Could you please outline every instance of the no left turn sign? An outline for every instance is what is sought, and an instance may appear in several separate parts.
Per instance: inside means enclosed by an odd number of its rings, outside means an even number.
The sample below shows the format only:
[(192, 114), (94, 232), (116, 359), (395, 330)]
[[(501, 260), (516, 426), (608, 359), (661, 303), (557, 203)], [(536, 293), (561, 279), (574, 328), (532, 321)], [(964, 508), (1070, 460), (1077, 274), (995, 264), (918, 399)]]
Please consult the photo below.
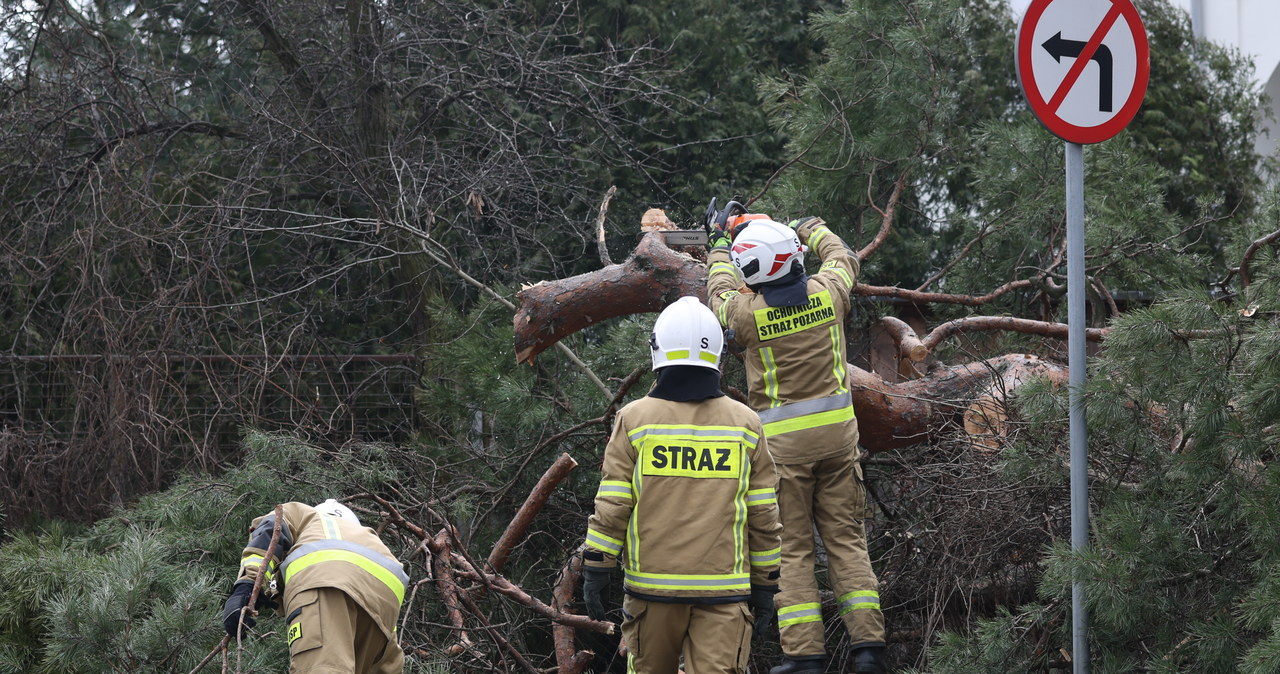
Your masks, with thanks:
[(1016, 47), (1017, 70), (1024, 94), (1036, 115), (1049, 130), (1064, 140), (1081, 144), (1101, 142), (1114, 136), (1132, 120), (1141, 104), (1146, 91), (1149, 73), (1149, 50), (1145, 29), (1137, 12), (1130, 0), (1032, 0), (1019, 25)]

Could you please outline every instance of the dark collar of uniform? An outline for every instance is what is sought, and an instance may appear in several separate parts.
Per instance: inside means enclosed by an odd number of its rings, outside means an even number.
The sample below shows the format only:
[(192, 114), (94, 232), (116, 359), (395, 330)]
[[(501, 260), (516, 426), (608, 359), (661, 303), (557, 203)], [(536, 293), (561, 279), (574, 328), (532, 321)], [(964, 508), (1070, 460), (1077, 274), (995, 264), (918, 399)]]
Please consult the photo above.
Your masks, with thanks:
[(808, 303), (807, 282), (808, 278), (804, 271), (803, 267), (797, 264), (787, 275), (775, 281), (761, 285), (756, 288), (763, 296), (767, 304), (772, 307), (783, 307), (802, 306)]
[(648, 396), (676, 402), (689, 402), (724, 396), (720, 388), (720, 373), (718, 369), (691, 365), (671, 365), (657, 369), (657, 379)]

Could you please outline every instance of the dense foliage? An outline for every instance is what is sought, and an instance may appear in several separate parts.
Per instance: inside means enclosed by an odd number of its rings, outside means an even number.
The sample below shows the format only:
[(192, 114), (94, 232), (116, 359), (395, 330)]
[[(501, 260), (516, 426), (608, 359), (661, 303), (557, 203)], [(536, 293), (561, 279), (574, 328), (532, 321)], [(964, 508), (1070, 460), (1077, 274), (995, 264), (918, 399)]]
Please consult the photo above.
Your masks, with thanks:
[[(453, 526), (470, 555), (483, 558), (544, 468), (562, 451), (578, 460), (503, 572), (543, 602), (581, 537), (613, 408), (647, 389), (647, 317), (615, 321), (580, 332), (527, 368), (513, 363), (510, 299), (519, 283), (596, 268), (594, 220), (607, 187), (620, 186), (605, 223), (614, 255), (630, 248), (641, 207), (658, 204), (687, 226), (711, 196), (752, 198), (771, 214), (821, 214), (855, 247), (870, 240), (893, 205), (893, 233), (864, 266), (864, 282), (979, 295), (1018, 278), (1033, 284), (980, 307), (929, 306), (928, 321), (974, 312), (1063, 319), (1062, 148), (1026, 111), (1012, 68), (1013, 22), (999, 0), (503, 2), (101, 0), (93, 3), (10, 3), (0, 13), (0, 366), (54, 355), (50, 370), (0, 369), (0, 415), (0, 450), (0, 494), (10, 513), (0, 558), (0, 672), (188, 672), (219, 643), (218, 613), (249, 519), (281, 501), (346, 496), (377, 522), (376, 494), (423, 527)], [(1113, 329), (1091, 365), (1090, 410), (1095, 540), (1084, 555), (1067, 550), (1065, 394), (1043, 382), (1020, 390), (1010, 435), (995, 449), (952, 434), (867, 460), (872, 558), (881, 577), (893, 659), (900, 667), (939, 672), (1056, 671), (1070, 642), (1070, 578), (1088, 580), (1096, 672), (1274, 671), (1280, 666), (1274, 452), (1280, 437), (1280, 276), (1274, 246), (1248, 247), (1278, 229), (1280, 208), (1262, 187), (1251, 141), (1260, 120), (1249, 68), (1238, 55), (1193, 38), (1186, 17), (1161, 0), (1139, 2), (1152, 44), (1152, 90), (1128, 131), (1086, 151), (1091, 322)], [(278, 377), (285, 355), (413, 355), (415, 426), (387, 443), (366, 443), (386, 417), (316, 422), (322, 381)], [(549, 622), (492, 593), (480, 605), (501, 629), (475, 631), (476, 649), (448, 658), (458, 638), (428, 581), (407, 605), (401, 626), (413, 671), (517, 668), (498, 635), (537, 667), (553, 667)], [(1058, 358), (1061, 343), (1026, 336), (962, 341), (941, 354), (957, 361), (1015, 349)], [(264, 637), (231, 654), (246, 671), (285, 671), (282, 644)], [(391, 525), (383, 533), (418, 581), (432, 575), (415, 538)], [(285, 434), (234, 428), (250, 411), (274, 405)], [(621, 668), (611, 641), (580, 632), (601, 670)], [(244, 397), (225, 395), (219, 379), (249, 380)], [(181, 355), (206, 366), (203, 380), (173, 365)], [(219, 417), (192, 413), (193, 400), (216, 400)], [(860, 304), (858, 328), (889, 309)], [(838, 661), (848, 645), (834, 628), (829, 643)], [(352, 364), (342, 360), (323, 376), (338, 379)], [(753, 667), (778, 655), (767, 641)], [(1249, 255), (1251, 276), (1233, 271)]]

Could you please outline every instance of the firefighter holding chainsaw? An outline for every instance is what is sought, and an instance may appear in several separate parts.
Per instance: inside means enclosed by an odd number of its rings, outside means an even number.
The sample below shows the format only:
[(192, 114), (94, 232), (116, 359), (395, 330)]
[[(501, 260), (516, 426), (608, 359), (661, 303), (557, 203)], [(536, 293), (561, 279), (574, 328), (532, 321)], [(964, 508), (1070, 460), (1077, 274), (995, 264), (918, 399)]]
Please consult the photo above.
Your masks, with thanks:
[[(783, 525), (780, 591), (776, 599), (778, 623), (784, 658), (769, 674), (817, 674), (826, 668), (822, 607), (815, 575), (815, 527), (827, 552), (828, 576), (836, 596), (838, 612), (852, 640), (855, 673), (882, 674), (885, 634), (876, 578), (869, 562), (863, 520), (865, 496), (857, 450), (858, 432), (846, 368), (844, 323), (860, 264), (837, 235), (819, 217), (805, 217), (782, 225), (765, 215), (749, 214), (737, 201), (718, 211), (713, 200), (709, 209), (708, 300), (717, 317), (744, 351), (750, 406), (758, 412), (779, 475), (778, 502)], [(813, 277), (805, 273), (802, 244), (817, 253), (821, 266)]]
[(248, 544), (242, 554), (239, 576), (224, 607), (222, 618), (227, 633), (235, 640), (256, 623), (247, 608), (254, 583), (262, 569), (274, 533), (278, 539), (269, 560), (255, 609), (274, 609), (282, 602), (281, 614), (286, 617), (291, 674), (359, 673), (364, 674), (401, 674), (405, 664), (395, 633), (396, 621), (408, 582), (404, 568), (371, 528), (363, 527), (354, 511), (332, 498), (315, 506), (294, 502), (282, 504), (280, 522), (273, 511), (252, 521)]
[(720, 361), (724, 334), (712, 312), (695, 297), (684, 297), (665, 308), (654, 324), (650, 340), (652, 365), (658, 376), (650, 393), (619, 410), (604, 455), (601, 479), (585, 540), (583, 599), (591, 618), (606, 620), (605, 600), (612, 568), (623, 558), (623, 637), (628, 649), (628, 673), (675, 674), (683, 657), (684, 669), (691, 674), (745, 674), (754, 622), (763, 626), (770, 621), (777, 584), (780, 549), (775, 470), (758, 417), (750, 408), (724, 395), (720, 388)]

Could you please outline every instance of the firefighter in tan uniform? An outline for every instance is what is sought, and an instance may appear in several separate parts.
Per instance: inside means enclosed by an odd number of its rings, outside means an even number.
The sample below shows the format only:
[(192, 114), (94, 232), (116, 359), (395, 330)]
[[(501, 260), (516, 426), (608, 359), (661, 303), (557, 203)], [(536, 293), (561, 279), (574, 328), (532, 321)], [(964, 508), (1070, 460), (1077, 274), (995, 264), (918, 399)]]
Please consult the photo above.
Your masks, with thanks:
[[(815, 525), (827, 552), (829, 578), (836, 594), (839, 614), (853, 641), (855, 672), (881, 674), (885, 636), (876, 578), (870, 565), (863, 523), (865, 496), (857, 453), (858, 430), (846, 370), (844, 322), (859, 269), (858, 261), (821, 219), (809, 217), (783, 225), (760, 215), (734, 214), (729, 208), (713, 216), (714, 204), (708, 215), (716, 228), (710, 240), (708, 294), (710, 306), (738, 344), (744, 347), (750, 406), (758, 411), (779, 475), (779, 507), (784, 529), (777, 615), (784, 660), (770, 674), (794, 674), (824, 671), (826, 658), (820, 597), (815, 575)], [(817, 253), (821, 263), (817, 275), (805, 276), (801, 242)]]
[(584, 601), (592, 618), (605, 620), (604, 596), (611, 570), (622, 556), (624, 575), (623, 631), (630, 673), (676, 674), (683, 656), (684, 670), (690, 674), (745, 673), (755, 621), (767, 626), (777, 586), (781, 526), (778, 519), (775, 467), (765, 443), (758, 414), (721, 393), (719, 365), (724, 334), (712, 312), (694, 297), (684, 297), (667, 307), (656, 320), (650, 343), (657, 381), (648, 395), (620, 409), (604, 457), (601, 481), (587, 529), (584, 554)]
[(404, 569), (372, 529), (362, 527), (354, 512), (331, 498), (315, 507), (295, 502), (282, 504), (282, 522), (277, 522), (274, 512), (253, 520), (248, 546), (243, 550), (239, 577), (224, 607), (223, 620), (227, 632), (235, 639), (242, 623), (249, 628), (256, 623), (245, 609), (274, 531), (279, 528), (277, 547), (265, 575), (257, 608), (273, 608), (282, 599), (280, 614), (286, 616), (291, 674), (403, 673), (404, 659), (395, 634), (396, 621), (408, 581)]

